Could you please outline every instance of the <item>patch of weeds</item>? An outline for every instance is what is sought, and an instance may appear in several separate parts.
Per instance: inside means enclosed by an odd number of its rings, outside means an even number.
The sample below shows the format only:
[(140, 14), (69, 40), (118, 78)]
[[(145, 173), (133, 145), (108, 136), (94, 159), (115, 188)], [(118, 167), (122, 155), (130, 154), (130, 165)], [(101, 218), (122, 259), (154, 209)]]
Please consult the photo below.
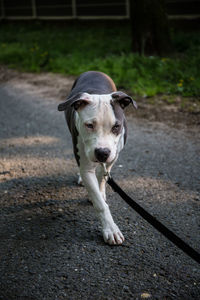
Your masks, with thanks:
[[(72, 25), (67, 24), (64, 28), (53, 26), (48, 27), (38, 23), (25, 26), (18, 24), (2, 24), (0, 28), (0, 63), (22, 70), (35, 72), (46, 71), (61, 73), (68, 75), (78, 75), (84, 71), (93, 70), (98, 70), (106, 73), (112, 77), (119, 89), (125, 89), (130, 91), (135, 95), (139, 95), (145, 97), (152, 97), (159, 94), (163, 94), (167, 95), (162, 101), (168, 104), (173, 104), (173, 97), (169, 95), (180, 95), (186, 97), (198, 97), (200, 93), (200, 35), (193, 33), (173, 33), (173, 42), (176, 52), (169, 57), (145, 56), (140, 56), (131, 52), (131, 32), (128, 25), (118, 25), (108, 26), (104, 24), (92, 26), (82, 24)], [(181, 107), (185, 107), (184, 102)]]

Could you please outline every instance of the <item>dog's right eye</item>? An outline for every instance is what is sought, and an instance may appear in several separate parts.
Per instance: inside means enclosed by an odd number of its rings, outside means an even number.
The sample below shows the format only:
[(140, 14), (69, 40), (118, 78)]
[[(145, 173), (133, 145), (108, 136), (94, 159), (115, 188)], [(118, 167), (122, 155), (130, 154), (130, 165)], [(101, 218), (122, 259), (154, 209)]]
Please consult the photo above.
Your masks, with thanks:
[(86, 123), (85, 126), (90, 129), (94, 129), (94, 125), (91, 123)]

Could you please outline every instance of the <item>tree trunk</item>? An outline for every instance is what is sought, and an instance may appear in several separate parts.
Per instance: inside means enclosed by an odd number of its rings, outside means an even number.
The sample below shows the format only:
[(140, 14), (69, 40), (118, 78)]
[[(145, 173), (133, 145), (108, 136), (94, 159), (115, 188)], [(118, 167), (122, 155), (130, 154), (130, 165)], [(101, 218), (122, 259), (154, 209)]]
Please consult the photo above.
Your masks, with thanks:
[(143, 55), (162, 55), (170, 51), (171, 45), (169, 30), (168, 20), (165, 7), (165, 0), (130, 0), (130, 12), (132, 31), (132, 48), (134, 52), (137, 52)]

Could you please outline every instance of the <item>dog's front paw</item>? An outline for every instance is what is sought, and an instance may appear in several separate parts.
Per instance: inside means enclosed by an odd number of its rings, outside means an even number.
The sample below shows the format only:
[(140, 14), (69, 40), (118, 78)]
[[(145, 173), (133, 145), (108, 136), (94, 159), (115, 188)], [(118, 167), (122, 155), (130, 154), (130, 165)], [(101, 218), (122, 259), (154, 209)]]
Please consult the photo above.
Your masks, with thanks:
[(124, 240), (125, 240), (123, 235), (116, 224), (112, 225), (114, 226), (108, 226), (104, 228), (103, 229), (103, 237), (105, 242), (111, 245), (118, 245), (122, 244)]

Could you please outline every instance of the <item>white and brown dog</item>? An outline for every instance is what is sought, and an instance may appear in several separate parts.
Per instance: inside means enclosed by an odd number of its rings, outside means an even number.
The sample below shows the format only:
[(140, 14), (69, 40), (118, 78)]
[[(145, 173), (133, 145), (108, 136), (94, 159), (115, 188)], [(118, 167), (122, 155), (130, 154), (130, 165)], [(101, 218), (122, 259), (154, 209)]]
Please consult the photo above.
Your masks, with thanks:
[(117, 91), (114, 83), (112, 79), (104, 73), (93, 71), (89, 71), (80, 75), (73, 85), (72, 89), (66, 101), (58, 106), (58, 111), (65, 111), (67, 123), (72, 136), (74, 152), (77, 163), (80, 169), (80, 174), (83, 182), (88, 192), (90, 200), (91, 200), (101, 221), (104, 241), (112, 245), (118, 245), (123, 243), (124, 237), (118, 227), (114, 222), (107, 203), (106, 204), (105, 181), (103, 164), (106, 164), (106, 169), (110, 172), (112, 166), (116, 160), (126, 141), (127, 129), (123, 109), (131, 103), (136, 109), (137, 106), (134, 100), (125, 93)]

